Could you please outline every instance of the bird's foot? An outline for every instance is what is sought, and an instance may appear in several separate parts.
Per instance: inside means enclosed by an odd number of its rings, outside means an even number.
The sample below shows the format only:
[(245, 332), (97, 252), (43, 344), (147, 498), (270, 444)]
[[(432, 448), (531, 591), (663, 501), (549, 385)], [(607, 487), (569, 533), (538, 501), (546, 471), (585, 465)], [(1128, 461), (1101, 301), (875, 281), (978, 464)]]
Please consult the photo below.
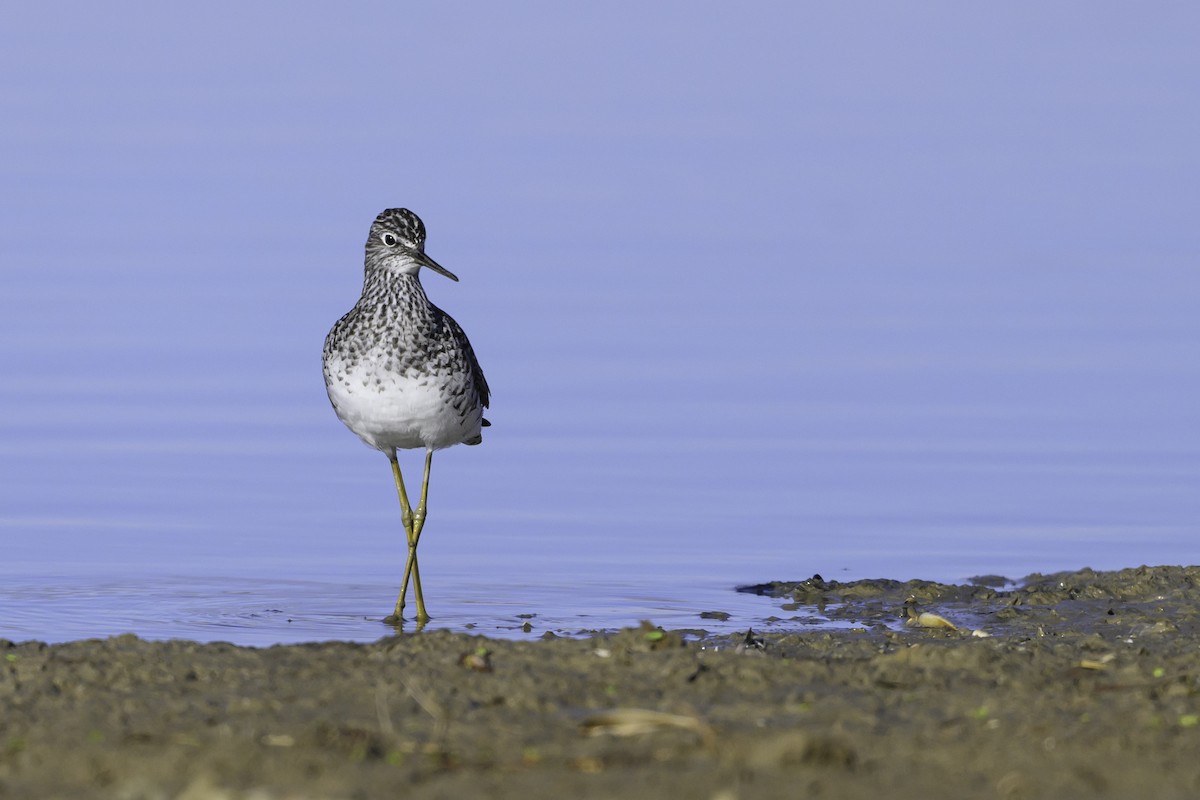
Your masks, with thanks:
[[(396, 614), (392, 614), (382, 619), (382, 622), (395, 628), (398, 632), (403, 630), (406, 620), (400, 615)], [(420, 632), (426, 625), (431, 618), (426, 615), (424, 616), (418, 616), (415, 620), (415, 631)]]

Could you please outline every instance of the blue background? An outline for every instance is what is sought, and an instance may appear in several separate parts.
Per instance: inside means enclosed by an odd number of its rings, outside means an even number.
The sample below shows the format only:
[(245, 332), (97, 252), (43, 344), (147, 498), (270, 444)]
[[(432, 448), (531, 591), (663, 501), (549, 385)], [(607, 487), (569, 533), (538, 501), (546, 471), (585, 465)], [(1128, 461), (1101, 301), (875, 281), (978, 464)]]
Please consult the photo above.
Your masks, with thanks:
[(313, 4), (216, 2), (202, 8), (133, 3), (14, 6), (0, 33), (0, 637), (57, 639), (122, 631), (263, 642), (301, 638), (375, 638), (399, 583), (403, 535), (386, 461), (346, 432), (329, 409), (319, 372), (323, 335), (357, 298), (366, 228), (382, 208), (408, 206), (427, 222), (429, 253), (463, 281), (425, 275), (427, 292), (468, 330), (495, 394), (485, 445), (437, 455), (421, 563), (434, 625), (503, 629), (521, 612), (556, 630), (654, 620), (696, 625), (699, 610), (734, 609), (737, 626), (774, 609), (731, 593), (736, 584), (811, 576), (963, 579), (971, 575), (1196, 562), (1200, 497), (1200, 282), (1196, 271), (1200, 136), (1200, 15), (1190, 3), (853, 6), (809, 3), (351, 4), (338, 10)]

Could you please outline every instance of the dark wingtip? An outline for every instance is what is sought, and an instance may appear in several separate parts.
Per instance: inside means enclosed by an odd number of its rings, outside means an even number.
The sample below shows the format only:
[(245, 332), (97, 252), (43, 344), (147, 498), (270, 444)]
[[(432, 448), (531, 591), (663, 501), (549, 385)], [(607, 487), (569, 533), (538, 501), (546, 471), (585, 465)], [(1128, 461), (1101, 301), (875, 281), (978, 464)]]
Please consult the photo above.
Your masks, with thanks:
[[(462, 442), (467, 445), (477, 445), (481, 443), (483, 439), (482, 434), (480, 434)], [(491, 423), (486, 419), (481, 418), (481, 427), (490, 427)]]

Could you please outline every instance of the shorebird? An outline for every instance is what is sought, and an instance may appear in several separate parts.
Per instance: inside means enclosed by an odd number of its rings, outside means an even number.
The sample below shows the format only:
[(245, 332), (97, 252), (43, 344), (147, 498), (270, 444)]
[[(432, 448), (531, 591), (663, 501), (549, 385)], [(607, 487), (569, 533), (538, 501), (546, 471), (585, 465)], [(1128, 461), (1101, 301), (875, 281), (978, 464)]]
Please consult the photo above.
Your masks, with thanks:
[[(451, 317), (430, 302), (418, 277), (422, 266), (457, 282), (458, 278), (424, 253), (425, 224), (406, 208), (385, 209), (372, 223), (365, 248), (365, 273), (362, 293), (354, 307), (333, 326), (324, 342), (323, 372), (329, 398), (339, 419), (366, 444), (383, 452), (389, 460), (400, 502), (408, 549), (400, 591), (393, 614), (383, 621), (395, 624), (401, 623), (411, 577), (419, 625), (429, 620), (423, 597), (416, 550), (425, 520), (431, 462), (434, 451), (458, 444), (476, 445), (482, 441), (481, 428), (491, 424), (481, 416), (489, 403), (489, 388), (465, 332)], [(424, 473), (419, 501), (414, 511), (409, 502), (396, 453), (398, 449), (425, 448)]]

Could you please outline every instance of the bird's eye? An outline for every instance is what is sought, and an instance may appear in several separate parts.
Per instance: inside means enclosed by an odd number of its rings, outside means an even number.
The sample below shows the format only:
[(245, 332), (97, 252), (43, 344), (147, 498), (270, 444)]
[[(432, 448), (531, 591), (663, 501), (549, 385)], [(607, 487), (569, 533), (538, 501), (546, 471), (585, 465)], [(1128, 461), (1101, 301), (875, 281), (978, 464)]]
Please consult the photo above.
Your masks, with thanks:
[(396, 245), (399, 242), (396, 236), (390, 233), (384, 233), (381, 238), (382, 242), (387, 246), (391, 247)]

